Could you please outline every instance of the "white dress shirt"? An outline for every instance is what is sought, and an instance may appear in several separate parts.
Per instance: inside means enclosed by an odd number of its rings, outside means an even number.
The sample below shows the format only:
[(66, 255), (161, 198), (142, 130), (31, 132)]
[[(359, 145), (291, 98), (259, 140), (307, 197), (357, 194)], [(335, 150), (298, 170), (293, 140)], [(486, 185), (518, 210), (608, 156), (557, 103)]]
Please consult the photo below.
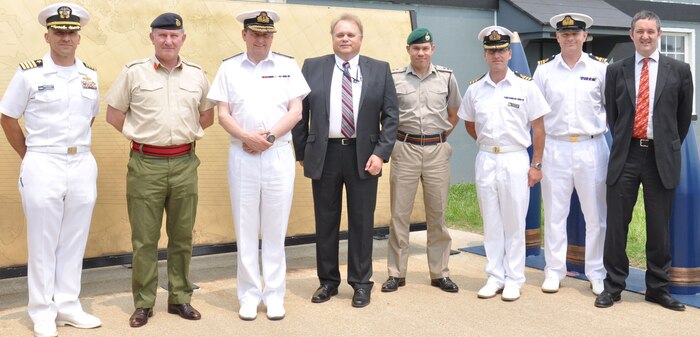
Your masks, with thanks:
[[(647, 132), (647, 139), (653, 139), (653, 125), (654, 101), (659, 58), (660, 53), (657, 49), (653, 54), (649, 56), (650, 60), (648, 64), (649, 76), (649, 112)], [(638, 94), (641, 74), (644, 56), (635, 51), (635, 85), (637, 96)], [(636, 96), (635, 98), (635, 109), (636, 107)]]
[[(329, 134), (329, 138), (345, 138), (341, 131), (342, 115), (342, 86), (343, 66), (344, 60), (335, 55), (335, 65), (332, 77), (330, 92)], [(357, 125), (359, 110), (359, 105), (362, 88), (362, 74), (359, 65), (359, 54), (349, 61), (349, 72), (351, 76), (353, 95), (353, 113), (355, 125)], [(356, 138), (354, 134), (352, 138)]]

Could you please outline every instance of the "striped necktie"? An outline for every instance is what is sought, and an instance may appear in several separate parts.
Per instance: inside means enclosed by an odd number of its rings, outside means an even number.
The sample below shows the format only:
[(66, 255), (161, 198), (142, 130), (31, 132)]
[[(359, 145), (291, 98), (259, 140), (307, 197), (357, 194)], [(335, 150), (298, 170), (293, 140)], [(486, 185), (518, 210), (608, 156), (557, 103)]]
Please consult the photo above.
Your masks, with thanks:
[(633, 138), (642, 139), (647, 138), (647, 132), (650, 108), (649, 105), (649, 67), (648, 65), (650, 58), (644, 58), (641, 72), (637, 98), (636, 110), (632, 135)]
[(349, 65), (348, 61), (343, 63), (342, 96), (342, 113), (341, 132), (345, 138), (352, 138), (355, 132), (355, 122), (353, 110), (353, 104), (352, 83), (349, 71)]

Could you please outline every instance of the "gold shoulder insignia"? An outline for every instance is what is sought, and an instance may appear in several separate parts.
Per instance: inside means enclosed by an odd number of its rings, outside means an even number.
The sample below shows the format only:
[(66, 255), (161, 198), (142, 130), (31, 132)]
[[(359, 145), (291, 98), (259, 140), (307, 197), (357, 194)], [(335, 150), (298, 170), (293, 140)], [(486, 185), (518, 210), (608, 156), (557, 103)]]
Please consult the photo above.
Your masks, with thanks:
[(538, 60), (538, 65), (546, 64), (547, 63), (553, 60), (556, 56), (557, 55), (553, 55), (545, 59), (543, 59), (539, 61)]
[(522, 74), (518, 72), (514, 72), (516, 76), (517, 76), (523, 79), (528, 81), (532, 81), (532, 78), (523, 74)]
[(435, 65), (435, 68), (437, 71), (446, 72), (452, 73), (453, 71), (452, 69), (445, 67), (437, 65)]
[(94, 71), (97, 71), (96, 68), (93, 67), (84, 62), (83, 61), (83, 65), (87, 68)]
[(393, 74), (402, 73), (406, 71), (407, 67), (404, 67), (400, 68), (392, 69), (391, 72)]
[(182, 63), (195, 68), (202, 70), (202, 68), (198, 65), (194, 63), (187, 61), (183, 60), (181, 61)]
[(27, 70), (43, 66), (43, 60), (41, 59), (35, 59), (37, 60), (33, 60), (20, 63), (19, 65), (22, 70)]
[(600, 62), (607, 63), (609, 59), (594, 55), (590, 53), (588, 54), (590, 58)]
[(292, 59), (294, 59), (294, 57), (283, 54), (277, 52), (273, 52), (273, 54), (274, 54), (285, 57)]
[(233, 58), (243, 54), (243, 52), (237, 54), (224, 59), (221, 61), (225, 61)]
[(137, 60), (131, 62), (126, 65), (127, 68), (129, 68), (135, 65), (145, 63), (150, 61), (150, 59), (146, 58), (145, 59)]
[(469, 85), (473, 84), (477, 82), (483, 78), (484, 78), (487, 73), (484, 74), (479, 77), (474, 79), (469, 82)]

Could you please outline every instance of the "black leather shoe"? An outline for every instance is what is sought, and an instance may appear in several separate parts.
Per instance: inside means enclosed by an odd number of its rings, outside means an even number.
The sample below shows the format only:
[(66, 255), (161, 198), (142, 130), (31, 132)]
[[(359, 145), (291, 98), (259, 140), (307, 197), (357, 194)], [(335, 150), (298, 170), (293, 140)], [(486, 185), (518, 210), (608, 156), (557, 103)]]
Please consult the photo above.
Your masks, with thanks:
[(619, 294), (614, 295), (609, 292), (604, 290), (601, 294), (597, 296), (594, 305), (599, 308), (607, 308), (613, 306), (614, 302), (617, 302), (621, 300), (621, 295)]
[(129, 320), (130, 326), (134, 328), (140, 327), (146, 325), (148, 321), (148, 318), (153, 316), (152, 308), (137, 308), (131, 316)]
[(168, 304), (168, 313), (173, 314), (177, 314), (181, 317), (185, 319), (192, 320), (197, 320), (201, 319), (201, 314), (194, 308), (188, 303), (182, 304)]
[(392, 292), (396, 291), (399, 287), (405, 286), (405, 278), (399, 278), (391, 276), (389, 276), (387, 280), (382, 284), (381, 291), (384, 292)]
[(370, 290), (362, 288), (360, 288), (355, 290), (352, 300), (352, 306), (357, 308), (361, 308), (367, 306), (370, 302)]
[(667, 309), (678, 311), (685, 311), (685, 305), (673, 298), (670, 294), (666, 293), (655, 294), (653, 293), (647, 293), (645, 296), (645, 300), (649, 302), (656, 303)]
[(330, 285), (322, 285), (313, 293), (311, 301), (314, 303), (322, 303), (327, 301), (333, 296), (338, 294), (338, 288)]
[(458, 292), (459, 290), (458, 286), (448, 277), (437, 279), (432, 279), (431, 281), (431, 285), (439, 288), (444, 291), (454, 293)]

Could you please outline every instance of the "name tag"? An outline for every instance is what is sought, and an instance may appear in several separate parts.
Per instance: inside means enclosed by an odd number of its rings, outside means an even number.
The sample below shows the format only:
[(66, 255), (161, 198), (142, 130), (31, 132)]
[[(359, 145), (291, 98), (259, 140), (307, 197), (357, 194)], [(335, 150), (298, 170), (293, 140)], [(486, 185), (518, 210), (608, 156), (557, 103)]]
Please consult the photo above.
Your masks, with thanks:
[(504, 96), (505, 99), (518, 101), (522, 101), (526, 100), (524, 98), (520, 98), (514, 97)]
[(38, 86), (38, 91), (53, 90), (54, 90), (54, 85), (42, 85)]
[(263, 79), (280, 78), (288, 78), (291, 76), (289, 75), (263, 75), (262, 77)]
[(581, 76), (580, 79), (584, 81), (597, 81), (597, 78), (593, 77), (587, 77)]
[(515, 103), (509, 102), (508, 103), (508, 107), (520, 108), (519, 107), (519, 105)]

